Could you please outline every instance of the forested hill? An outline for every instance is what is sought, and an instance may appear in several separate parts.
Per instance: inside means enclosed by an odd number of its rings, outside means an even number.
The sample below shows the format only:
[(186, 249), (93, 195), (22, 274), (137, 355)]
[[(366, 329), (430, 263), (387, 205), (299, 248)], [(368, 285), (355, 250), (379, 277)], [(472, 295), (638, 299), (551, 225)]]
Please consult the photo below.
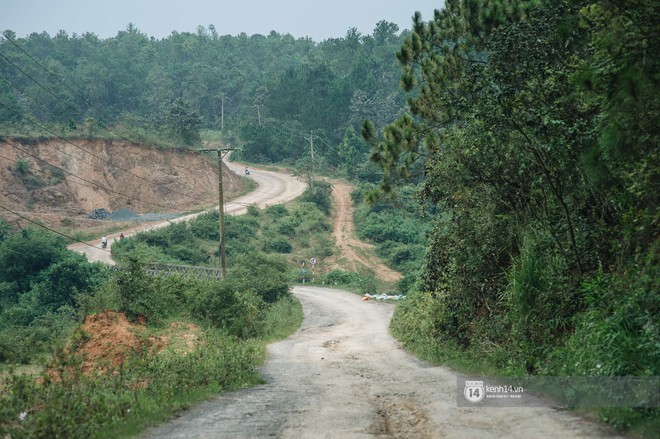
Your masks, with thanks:
[(316, 153), (320, 158), (327, 147), (339, 145), (345, 136), (365, 153), (369, 149), (353, 134), (366, 117), (385, 125), (402, 112), (405, 102), (399, 87), (400, 72), (395, 54), (409, 31), (400, 32), (396, 24), (380, 21), (371, 35), (362, 35), (352, 27), (343, 38), (330, 39), (317, 43), (308, 38), (295, 39), (287, 34), (221, 36), (213, 26), (199, 27), (197, 33), (174, 33), (161, 40), (150, 38), (132, 25), (112, 38), (101, 39), (92, 33), (69, 35), (63, 31), (51, 37), (46, 33), (35, 33), (20, 39), (10, 30), (4, 31), (0, 43), (0, 122), (4, 132), (16, 133), (16, 127), (29, 132), (44, 132), (30, 120), (68, 130), (70, 135), (97, 135), (105, 126), (122, 127), (131, 138), (137, 134), (166, 133), (175, 141), (193, 144), (200, 138), (191, 128), (214, 129), (241, 135), (246, 142), (244, 156), (253, 160), (278, 160), (299, 157), (308, 147), (311, 131), (319, 139)]

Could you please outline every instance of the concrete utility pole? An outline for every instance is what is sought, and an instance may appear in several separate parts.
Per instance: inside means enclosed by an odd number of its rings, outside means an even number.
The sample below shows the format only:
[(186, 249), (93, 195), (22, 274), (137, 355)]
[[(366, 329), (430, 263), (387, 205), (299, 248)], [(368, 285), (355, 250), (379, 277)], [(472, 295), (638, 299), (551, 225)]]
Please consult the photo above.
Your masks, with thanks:
[(217, 152), (218, 171), (219, 204), (219, 225), (220, 239), (219, 252), (222, 277), (226, 279), (226, 260), (225, 237), (224, 201), (223, 178), (223, 157), (229, 152), (235, 150), (234, 148), (221, 148), (219, 144), (216, 149), (203, 149), (202, 152)]
[(224, 131), (224, 102), (225, 98), (224, 95), (222, 95), (220, 96), (221, 102), (221, 130)]
[(310, 139), (309, 137), (310, 142), (311, 162), (311, 173), (310, 184), (310, 188), (313, 189), (314, 168), (314, 151), (313, 144), (314, 136), (313, 132), (310, 132)]
[(254, 105), (257, 109), (258, 119), (258, 123), (260, 127), (261, 125), (261, 120), (260, 109), (261, 105), (257, 104), (258, 105)]

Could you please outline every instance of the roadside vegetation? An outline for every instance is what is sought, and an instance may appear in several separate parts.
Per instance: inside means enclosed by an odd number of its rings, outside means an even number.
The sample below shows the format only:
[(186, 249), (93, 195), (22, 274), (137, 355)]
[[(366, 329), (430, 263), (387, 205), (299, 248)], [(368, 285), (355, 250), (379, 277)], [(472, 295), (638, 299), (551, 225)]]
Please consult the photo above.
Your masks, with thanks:
[[(417, 16), (414, 31), (397, 53), (403, 69), (402, 84), (410, 93), (408, 113), (379, 132), (368, 122), (362, 131), (373, 144), (372, 158), (384, 171), (382, 191), (396, 191), (405, 180), (420, 184), (420, 205), (431, 212), (425, 260), (419, 281), (396, 311), (391, 330), (411, 350), (437, 362), (471, 371), (515, 376), (660, 377), (660, 271), (658, 263), (659, 180), (657, 59), (649, 60), (646, 53), (659, 47), (654, 22), (659, 12), (653, 1), (627, 2), (498, 2), (476, 9), (462, 8), (463, 2), (447, 1), (445, 10), (427, 23)], [(660, 427), (658, 407), (601, 408), (597, 413), (619, 430), (656, 437)]]
[(375, 245), (376, 249), (376, 254), (386, 262), (388, 266), (405, 275), (402, 279), (396, 283), (396, 293), (405, 295), (411, 290), (421, 274), (426, 252), (426, 243), (427, 235), (430, 230), (427, 218), (428, 214), (417, 203), (417, 188), (412, 185), (405, 185), (397, 189), (396, 193), (391, 193), (389, 197), (378, 196), (377, 186), (370, 183), (362, 183), (352, 194), (352, 199), (356, 205), (355, 218), (356, 231), (360, 239)]
[[(331, 203), (331, 185), (323, 182), (315, 182), (313, 189), (309, 189), (296, 201), (285, 205), (279, 204), (260, 209), (254, 206), (248, 206), (246, 214), (235, 216), (231, 215), (225, 216), (225, 233), (226, 251), (229, 271), (240, 270), (252, 264), (248, 261), (259, 261), (265, 270), (276, 261), (284, 261), (284, 265), (279, 265), (291, 282), (302, 281), (301, 265), (313, 256), (320, 261), (333, 255), (334, 249), (330, 234), (332, 227), (330, 219)], [(173, 224), (165, 228), (154, 231), (139, 233), (133, 237), (116, 243), (112, 246), (113, 256), (121, 263), (135, 257), (147, 263), (154, 262), (212, 267), (219, 267), (219, 244), (220, 236), (218, 211), (212, 211), (200, 215), (191, 221)]]
[[(63, 240), (40, 230), (12, 231), (5, 222), (0, 222), (2, 233), (0, 244), (0, 288), (2, 292), (0, 310), (0, 437), (124, 437), (137, 434), (146, 427), (169, 418), (172, 413), (220, 392), (256, 384), (262, 381), (255, 369), (265, 360), (265, 343), (288, 335), (297, 329), (302, 320), (302, 308), (291, 295), (285, 260), (267, 255), (245, 261), (224, 281), (180, 276), (153, 277), (146, 274), (139, 259), (130, 260), (115, 272), (100, 264), (89, 264), (83, 256), (68, 251)], [(138, 345), (127, 346), (122, 362), (113, 363), (107, 352), (124, 343), (124, 338), (104, 340), (99, 357), (91, 358), (88, 350), (95, 335), (84, 331), (85, 323), (112, 312), (124, 317), (133, 325), (130, 334), (138, 339)], [(82, 367), (85, 361), (99, 361), (89, 370)], [(193, 328), (178, 337), (175, 328)]]

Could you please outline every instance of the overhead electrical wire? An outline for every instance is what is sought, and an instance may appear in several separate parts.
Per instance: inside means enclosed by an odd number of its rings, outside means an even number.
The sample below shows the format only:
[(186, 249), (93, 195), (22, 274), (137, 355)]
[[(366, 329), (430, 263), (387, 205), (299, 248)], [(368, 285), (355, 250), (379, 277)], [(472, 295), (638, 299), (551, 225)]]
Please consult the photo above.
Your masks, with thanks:
[(87, 187), (96, 188), (101, 188), (119, 195), (130, 201), (134, 201), (166, 209), (171, 209), (171, 207), (164, 205), (132, 198), (128, 197), (127, 195), (108, 187), (88, 180), (51, 163), (8, 141), (5, 139), (0, 139), (0, 142), (4, 143), (25, 154), (53, 168), (58, 169), (67, 174), (89, 184), (87, 185), (81, 183), (73, 182), (71, 183), (79, 184)]
[[(43, 126), (28, 118), (21, 113), (0, 102), (5, 108), (14, 113), (38, 127), (79, 149), (106, 163), (147, 182), (153, 185), (160, 186), (158, 183), (152, 182), (100, 157), (65, 139)], [(88, 100), (77, 92), (44, 66), (30, 54), (20, 46), (3, 31), (4, 37), (32, 61), (73, 94), (89, 105)], [(85, 116), (85, 113), (64, 100), (50, 89), (35, 79), (28, 73), (6, 57), (0, 53), (0, 56), (6, 61), (69, 108), (81, 115)], [(307, 133), (299, 130), (270, 125), (281, 132), (288, 131), (288, 134), (294, 134), (307, 139)], [(113, 192), (123, 195), (118, 192), (106, 187), (88, 181), (63, 169), (44, 161), (48, 165), (59, 169), (74, 177), (92, 184), (92, 187), (102, 187), (107, 190)], [(16, 90), (48, 109), (48, 106), (40, 102), (36, 99), (5, 80), (9, 84)], [(101, 126), (114, 135), (128, 141), (133, 140), (124, 138), (115, 133), (106, 126)], [(232, 204), (248, 206), (252, 204), (230, 201), (225, 204)], [(195, 199), (200, 199), (191, 195), (171, 190), (174, 192), (187, 197)], [(164, 206), (155, 203), (145, 202), (136, 200), (143, 203), (168, 208)], [(315, 137), (330, 148), (333, 148), (319, 137)], [(223, 99), (231, 102), (233, 100), (224, 96)], [(41, 161), (41, 159), (28, 153), (31, 156)], [(332, 156), (338, 162), (340, 161)]]
[[(152, 185), (158, 185), (158, 184), (133, 173), (78, 146), (70, 142), (27, 117), (19, 112), (0, 102), (0, 105), (2, 105), (10, 111), (51, 134), (98, 159), (103, 161), (111, 165)], [(38, 81), (1, 53), (0, 57), (10, 64), (58, 100), (77, 113), (84, 117), (85, 113), (64, 100), (50, 89)], [(58, 81), (74, 94), (87, 102), (87, 100), (58, 78), (6, 35), (3, 33), (6, 38), (34, 62), (51, 76), (58, 80)], [(195, 196), (170, 189), (170, 191), (194, 200), (200, 200)], [(110, 130), (107, 126), (100, 125), (105, 129), (112, 134), (129, 142), (134, 142), (131, 139), (125, 138)], [(47, 106), (25, 92), (21, 91), (24, 95), (28, 96), (33, 100), (48, 108)], [(18, 89), (10, 83), (16, 89)]]

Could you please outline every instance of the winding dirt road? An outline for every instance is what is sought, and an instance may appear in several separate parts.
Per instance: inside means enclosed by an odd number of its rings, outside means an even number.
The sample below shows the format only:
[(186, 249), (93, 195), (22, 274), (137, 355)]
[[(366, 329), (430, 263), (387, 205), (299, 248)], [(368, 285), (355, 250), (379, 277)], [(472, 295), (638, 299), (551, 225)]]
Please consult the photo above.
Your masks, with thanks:
[(407, 354), (389, 334), (388, 327), (394, 305), (370, 301), (364, 302), (356, 295), (340, 290), (311, 287), (294, 287), (294, 293), (302, 302), (305, 315), (303, 325), (293, 336), (269, 346), (269, 358), (261, 371), (268, 384), (246, 390), (225, 394), (185, 412), (177, 419), (145, 432), (144, 438), (174, 439), (193, 438), (456, 438), (596, 438), (611, 437), (601, 426), (587, 422), (570, 413), (548, 408), (531, 407), (519, 408), (488, 408), (458, 407), (456, 401), (457, 378), (454, 372), (422, 362)]
[[(293, 200), (303, 193), (307, 185), (291, 175), (261, 170), (252, 172), (250, 177), (258, 184), (258, 188), (246, 195), (225, 203), (225, 212), (234, 215), (244, 214), (250, 205), (261, 207)], [(108, 235), (108, 248), (104, 249), (100, 247), (100, 240), (89, 241), (85, 243), (72, 244), (68, 248), (73, 251), (84, 254), (90, 262), (100, 261), (112, 265), (116, 264), (111, 256), (110, 248), (115, 239), (118, 239), (118, 234)], [(129, 236), (138, 232), (153, 230), (168, 226), (169, 224), (192, 219), (200, 213), (182, 216), (172, 220), (146, 224), (123, 231), (125, 236)], [(239, 175), (244, 174), (244, 165), (230, 162), (226, 164), (230, 170)]]
[[(595, 438), (612, 437), (602, 426), (588, 422), (570, 413), (550, 408), (481, 408), (457, 406), (457, 378), (454, 372), (422, 362), (405, 352), (389, 334), (388, 327), (395, 305), (371, 301), (363, 301), (356, 295), (341, 290), (297, 286), (293, 291), (303, 304), (305, 319), (301, 328), (292, 337), (269, 346), (269, 358), (261, 371), (268, 384), (241, 391), (225, 394), (180, 414), (179, 418), (146, 432), (144, 438), (417, 438)], [(249, 205), (263, 206), (293, 199), (304, 191), (305, 186), (292, 176), (258, 170), (250, 176), (259, 184), (258, 190), (226, 204), (227, 213), (243, 214)], [(109, 251), (80, 245), (71, 246), (86, 254), (89, 259), (112, 263)], [(349, 244), (353, 238), (351, 228), (335, 231)], [(165, 227), (170, 221), (127, 231), (131, 233), (148, 228)], [(337, 214), (347, 225), (351, 213), (350, 209)], [(245, 169), (242, 165), (229, 163), (230, 168), (240, 174)], [(346, 188), (339, 188), (338, 193), (344, 197), (351, 192)], [(345, 198), (337, 204), (351, 206), (350, 198)], [(174, 221), (187, 220), (189, 216)]]

